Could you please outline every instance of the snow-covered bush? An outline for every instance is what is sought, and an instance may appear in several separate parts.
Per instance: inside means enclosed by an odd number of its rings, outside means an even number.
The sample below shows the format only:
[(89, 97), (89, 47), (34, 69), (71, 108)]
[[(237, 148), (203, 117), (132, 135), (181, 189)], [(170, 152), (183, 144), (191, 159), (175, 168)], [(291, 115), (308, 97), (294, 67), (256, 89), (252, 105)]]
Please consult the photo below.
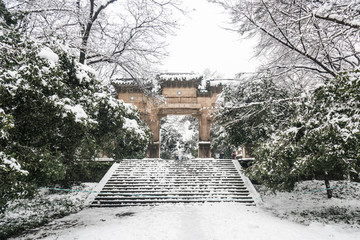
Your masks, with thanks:
[[(22, 195), (26, 194), (25, 189), (26, 184), (22, 182), (23, 176), (27, 176), (28, 172), (22, 169), (22, 168), (18, 161), (10, 155), (5, 152), (3, 152), (7, 150), (0, 148), (0, 181), (1, 185), (0, 192), (0, 213), (6, 207), (7, 201), (14, 199)], [(13, 122), (11, 116), (5, 114), (2, 108), (0, 108), (0, 145), (5, 146), (8, 144), (9, 130), (14, 127)]]
[(221, 152), (225, 153), (224, 154), (224, 158), (226, 158), (230, 159), (235, 148), (228, 142), (229, 137), (227, 132), (225, 131), (224, 127), (216, 122), (213, 122), (211, 126), (210, 132), (211, 140), (211, 146), (212, 156), (217, 157), (218, 157)]
[(177, 155), (181, 159), (187, 159), (196, 158), (198, 154), (198, 120), (190, 116), (169, 116), (161, 120), (161, 158), (168, 159), (174, 159)]
[[(253, 144), (255, 151), (253, 155), (256, 159), (255, 163), (247, 170), (251, 178), (274, 190), (291, 190), (295, 187), (296, 183), (305, 179), (321, 179), (325, 181), (326, 188), (330, 188), (329, 179), (359, 179), (360, 165), (360, 136), (359, 132), (360, 114), (360, 75), (358, 69), (352, 72), (342, 73), (338, 77), (326, 80), (323, 85), (319, 86), (314, 90), (300, 94), (290, 93), (268, 80), (258, 80), (245, 82), (234, 89), (227, 89), (223, 104), (217, 115), (218, 120), (224, 127), (230, 139), (230, 143), (236, 146), (247, 144)], [(331, 190), (328, 190), (328, 197), (331, 198)]]
[[(350, 178), (358, 179), (360, 170), (360, 154), (359, 150), (360, 144), (359, 124), (360, 120), (360, 75), (357, 70), (352, 73), (345, 73), (333, 79), (328, 80), (308, 96), (302, 99), (298, 106), (297, 112), (289, 121), (289, 126), (276, 132), (258, 148), (256, 155), (257, 162), (248, 170), (252, 177), (274, 189), (285, 190), (292, 190), (298, 181), (313, 177), (325, 180), (326, 187), (330, 188), (329, 180)], [(331, 190), (328, 190), (328, 197), (331, 198)]]
[[(96, 72), (84, 65), (79, 63), (68, 53), (72, 50), (65, 44), (61, 43), (57, 40), (49, 38), (48, 42), (40, 42), (24, 37), (17, 29), (15, 24), (6, 22), (1, 10), (0, 21), (1, 32), (0, 37), (0, 86), (1, 130), (0, 151), (4, 153), (8, 161), (15, 159), (28, 174), (24, 179), (28, 182), (39, 185), (46, 185), (60, 183), (67, 185), (72, 183), (78, 174), (74, 170), (84, 159), (89, 160), (94, 159), (102, 152), (118, 158), (127, 157), (144, 152), (150, 138), (149, 130), (141, 120), (137, 110), (112, 97), (105, 86), (96, 78)], [(2, 123), (11, 120), (11, 129)], [(12, 187), (16, 184), (14, 180), (9, 182)], [(1, 199), (6, 198), (2, 191)]]

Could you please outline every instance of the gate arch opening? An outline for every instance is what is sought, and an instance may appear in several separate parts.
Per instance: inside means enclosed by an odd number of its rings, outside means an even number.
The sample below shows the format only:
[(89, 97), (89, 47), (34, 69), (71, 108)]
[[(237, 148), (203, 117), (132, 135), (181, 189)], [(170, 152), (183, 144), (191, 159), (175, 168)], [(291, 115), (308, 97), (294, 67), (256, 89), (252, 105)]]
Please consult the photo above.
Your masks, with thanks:
[(186, 160), (196, 158), (198, 157), (198, 124), (199, 126), (198, 119), (191, 116), (185, 115), (169, 115), (161, 119), (160, 132), (160, 157), (163, 159), (175, 159)]

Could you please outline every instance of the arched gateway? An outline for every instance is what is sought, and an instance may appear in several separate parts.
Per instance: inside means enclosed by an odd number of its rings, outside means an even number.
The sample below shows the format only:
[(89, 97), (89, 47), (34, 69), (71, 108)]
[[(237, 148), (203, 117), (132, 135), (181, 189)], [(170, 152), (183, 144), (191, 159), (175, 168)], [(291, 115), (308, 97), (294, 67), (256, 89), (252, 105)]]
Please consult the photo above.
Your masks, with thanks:
[(147, 96), (139, 86), (125, 81), (116, 81), (112, 83), (118, 93), (118, 99), (122, 99), (124, 102), (134, 104), (143, 114), (143, 119), (149, 126), (153, 134), (153, 142), (149, 147), (147, 151), (147, 157), (152, 158), (160, 158), (160, 119), (169, 115), (190, 115), (199, 119), (199, 141), (198, 156), (201, 158), (207, 158), (211, 157), (210, 140), (210, 126), (212, 119), (210, 115), (215, 108), (217, 97), (222, 90), (222, 86), (213, 86), (207, 85), (206, 89), (198, 90), (203, 77), (196, 77), (190, 74), (167, 74), (160, 76), (162, 100)]

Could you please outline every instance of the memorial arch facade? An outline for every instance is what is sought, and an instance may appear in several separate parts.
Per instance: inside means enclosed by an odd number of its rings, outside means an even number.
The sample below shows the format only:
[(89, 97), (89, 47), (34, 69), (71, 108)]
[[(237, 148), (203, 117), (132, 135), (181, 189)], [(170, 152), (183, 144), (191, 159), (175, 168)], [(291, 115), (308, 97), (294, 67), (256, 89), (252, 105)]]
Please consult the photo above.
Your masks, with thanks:
[(121, 81), (112, 83), (117, 92), (117, 98), (122, 99), (124, 102), (134, 104), (142, 114), (142, 118), (148, 125), (153, 134), (153, 141), (149, 146), (147, 152), (147, 157), (152, 158), (160, 158), (160, 119), (169, 115), (189, 115), (198, 119), (199, 123), (199, 131), (198, 154), (199, 158), (211, 158), (210, 126), (213, 120), (210, 114), (216, 109), (216, 101), (218, 96), (221, 92), (222, 86), (212, 86), (208, 85), (204, 90), (198, 90), (202, 80), (201, 76), (196, 78), (183, 78), (161, 79), (161, 99), (150, 97), (137, 85), (131, 82)]

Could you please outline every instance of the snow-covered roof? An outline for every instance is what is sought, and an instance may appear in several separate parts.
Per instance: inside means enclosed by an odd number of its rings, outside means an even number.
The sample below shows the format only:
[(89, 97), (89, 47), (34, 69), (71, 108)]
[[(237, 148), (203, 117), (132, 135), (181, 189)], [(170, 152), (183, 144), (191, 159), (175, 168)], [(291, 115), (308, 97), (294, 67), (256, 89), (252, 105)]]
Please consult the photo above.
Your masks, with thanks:
[(137, 83), (131, 78), (123, 78), (119, 79), (115, 79), (111, 81), (112, 84), (119, 85), (136, 85)]
[(187, 81), (197, 79), (201, 79), (203, 76), (201, 74), (191, 73), (162, 73), (164, 74), (159, 74), (158, 76), (161, 80), (172, 81)]

